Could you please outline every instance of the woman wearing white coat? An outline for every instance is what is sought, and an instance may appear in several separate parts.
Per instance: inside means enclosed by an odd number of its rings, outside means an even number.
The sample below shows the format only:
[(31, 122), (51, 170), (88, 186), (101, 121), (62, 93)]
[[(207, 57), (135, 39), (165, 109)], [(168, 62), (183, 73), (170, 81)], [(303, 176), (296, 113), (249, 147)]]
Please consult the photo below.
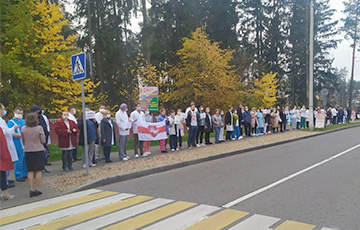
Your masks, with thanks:
[(116, 123), (119, 129), (119, 156), (120, 160), (122, 160), (127, 161), (129, 158), (126, 153), (126, 145), (128, 137), (130, 132), (129, 133), (131, 126), (131, 122), (127, 113), (128, 108), (126, 104), (124, 103), (120, 105), (120, 109), (119, 110), (116, 114)]
[[(8, 128), (6, 121), (3, 118), (6, 114), (7, 113), (3, 104), (0, 103), (0, 126), (6, 138), (7, 144), (12, 160), (12, 162), (14, 162), (18, 160), (18, 157), (14, 142), (12, 136), (19, 127), (19, 125), (15, 125), (11, 128)], [(7, 178), (10, 173), (10, 171), (8, 171), (7, 170), (6, 177)], [(7, 187), (14, 187), (11, 185)], [(8, 184), (9, 184), (7, 179), (6, 179), (7, 183)]]

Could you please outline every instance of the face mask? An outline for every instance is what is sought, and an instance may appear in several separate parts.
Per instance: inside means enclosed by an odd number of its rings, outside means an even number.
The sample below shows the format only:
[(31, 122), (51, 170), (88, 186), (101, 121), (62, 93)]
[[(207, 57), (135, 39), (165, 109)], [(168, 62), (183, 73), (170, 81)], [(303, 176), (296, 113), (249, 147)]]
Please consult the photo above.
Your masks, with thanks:
[(200, 111), (203, 111), (203, 108), (200, 108)]
[(109, 114), (105, 117), (110, 118), (111, 118), (111, 115)]
[(245, 111), (248, 111), (248, 109), (245, 109)]
[(102, 113), (106, 112), (105, 111), (105, 109), (100, 109), (99, 111)]
[(18, 119), (22, 119), (23, 117), (23, 115), (21, 114), (14, 114), (14, 117)]
[(141, 111), (141, 107), (137, 107), (137, 111)]
[(3, 112), (3, 116), (6, 116), (7, 112), (5, 109)]
[(64, 120), (67, 120), (69, 117), (70, 116), (62, 116)]
[(41, 114), (44, 115), (44, 110), (43, 111), (42, 109)]
[(173, 116), (175, 116), (175, 113), (170, 114)]
[(148, 114), (151, 112), (147, 111), (144, 113)]
[(224, 115), (223, 111), (222, 113), (221, 111), (221, 115)]
[(207, 113), (211, 112), (209, 111), (211, 110), (206, 110)]
[(76, 114), (76, 110), (74, 108), (73, 114), (75, 115)]
[(127, 110), (129, 109), (125, 109), (125, 112), (129, 111)]
[(176, 114), (180, 115), (182, 113), (180, 111)]

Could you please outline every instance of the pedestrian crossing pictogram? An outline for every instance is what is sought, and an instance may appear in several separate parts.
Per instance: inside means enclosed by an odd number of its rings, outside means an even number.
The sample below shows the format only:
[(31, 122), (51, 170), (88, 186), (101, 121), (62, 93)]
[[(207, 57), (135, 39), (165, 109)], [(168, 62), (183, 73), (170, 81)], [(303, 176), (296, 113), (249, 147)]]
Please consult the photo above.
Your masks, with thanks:
[(161, 230), (199, 229), (214, 230), (226, 229), (233, 230), (311, 230), (315, 229), (326, 230), (336, 230), (329, 228), (288, 220), (282, 220), (278, 218), (250, 213), (237, 210), (196, 203), (132, 194), (98, 190), (97, 188), (88, 190), (15, 207), (7, 209), (0, 210), (0, 227), (2, 230), (27, 229), (42, 229), (46, 230), (57, 229), (77, 230), (78, 229), (117, 229), (128, 230), (132, 229)]
[(73, 75), (77, 75), (85, 73), (85, 71), (80, 60), (79, 56), (76, 57), (75, 65), (73, 73)]

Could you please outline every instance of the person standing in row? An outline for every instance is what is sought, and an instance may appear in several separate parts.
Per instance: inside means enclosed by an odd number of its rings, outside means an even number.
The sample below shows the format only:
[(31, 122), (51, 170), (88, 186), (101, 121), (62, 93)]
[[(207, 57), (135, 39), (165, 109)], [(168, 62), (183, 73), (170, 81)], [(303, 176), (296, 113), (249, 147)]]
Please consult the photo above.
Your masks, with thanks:
[(257, 108), (253, 107), (250, 113), (251, 117), (251, 134), (252, 136), (256, 136), (257, 134), (257, 116), (256, 109)]
[(231, 141), (231, 135), (234, 130), (233, 123), (234, 119), (233, 118), (233, 111), (232, 113), (233, 107), (231, 106), (229, 106), (229, 110), (226, 113), (225, 117), (226, 131), (226, 141)]
[(200, 119), (200, 114), (199, 112), (195, 110), (195, 105), (192, 105), (190, 110), (187, 115), (186, 124), (188, 128), (189, 132), (188, 143), (189, 150), (192, 146), (195, 147), (196, 147), (196, 138), (198, 126), (198, 123)]
[[(77, 119), (75, 118), (76, 110), (73, 105), (68, 107), (69, 116), (69, 120), (72, 120), (77, 126)], [(81, 159), (77, 158), (77, 146), (74, 150), (73, 148), (72, 155), (72, 161), (74, 162), (79, 160)]]
[[(202, 105), (199, 108), (199, 112), (200, 118), (198, 124), (198, 128), (196, 138), (196, 146), (198, 147), (205, 146), (205, 144), (203, 142), (204, 129), (205, 125), (205, 120), (206, 114)], [(199, 143), (199, 139), (200, 137), (200, 141)]]
[(88, 152), (88, 154), (89, 166), (94, 167), (97, 165), (93, 163), (95, 148), (95, 143), (98, 143), (98, 139), (99, 139), (97, 131), (98, 127), (98, 124), (95, 118), (93, 119), (88, 119), (88, 118), (84, 121), (83, 122), (83, 118), (80, 118), (78, 122), (78, 127), (80, 131), (79, 138), (79, 145), (83, 146), (83, 150), (81, 159), (83, 167), (86, 168), (86, 155), (84, 146), (85, 144), (84, 125), (86, 125), (87, 129)]
[[(18, 161), (18, 158), (15, 146), (13, 140), (12, 136), (19, 127), (19, 125), (15, 125), (11, 128), (8, 128), (8, 127), (3, 117), (6, 116), (7, 112), (4, 105), (0, 103), (0, 127), (3, 131), (4, 134), (6, 138), (6, 142), (12, 159), (12, 162), (14, 162)], [(14, 187), (15, 185), (14, 181), (11, 181), (7, 179), (10, 174), (10, 171), (6, 171), (6, 179), (7, 187), (10, 188)]]
[(258, 122), (257, 130), (257, 134), (259, 135), (263, 135), (264, 133), (264, 123), (263, 119), (264, 120), (263, 116), (262, 109), (258, 108), (257, 111), (257, 124)]
[(244, 109), (241, 103), (240, 103), (237, 109), (236, 108), (237, 112), (237, 113), (239, 117), (239, 121), (240, 137), (237, 139), (241, 140), (243, 137), (242, 122), (243, 124), (243, 111)]
[(101, 144), (103, 147), (103, 151), (105, 158), (105, 162), (107, 163), (111, 163), (110, 156), (112, 146), (116, 145), (115, 126), (115, 124), (111, 118), (111, 115), (109, 110), (105, 110), (103, 114), (104, 116), (105, 117), (101, 120), (100, 127)]
[(294, 106), (293, 110), (291, 111), (292, 117), (292, 126), (293, 130), (296, 130), (297, 128), (297, 123), (298, 113), (297, 106)]
[(232, 140), (235, 140), (235, 138), (239, 140), (240, 140), (240, 125), (239, 116), (236, 108), (233, 113), (233, 117), (234, 131), (232, 133)]
[(250, 137), (251, 135), (250, 136), (251, 122), (251, 115), (248, 109), (248, 106), (245, 106), (245, 111), (243, 112), (243, 116), (245, 129), (245, 133), (246, 137)]
[(204, 129), (205, 135), (205, 144), (207, 145), (211, 145), (212, 143), (210, 141), (210, 133), (214, 132), (213, 131), (213, 127), (212, 118), (210, 113), (210, 109), (208, 106), (205, 111), (206, 111), (206, 116), (204, 120), (205, 120), (205, 125)]
[(144, 114), (141, 110), (141, 106), (140, 103), (137, 103), (135, 107), (135, 109), (130, 115), (130, 119), (132, 122), (133, 133), (134, 141), (134, 150), (135, 158), (138, 158), (139, 156), (138, 148), (140, 151), (140, 156), (143, 156), (144, 152), (143, 147), (143, 141), (141, 141), (139, 140), (137, 124), (138, 120), (144, 120)]
[(300, 128), (303, 129), (304, 129), (306, 124), (305, 125), (306, 119), (306, 110), (305, 105), (303, 105), (299, 112), (300, 112), (301, 122)]
[(62, 169), (65, 171), (74, 170), (72, 166), (72, 154), (73, 150), (77, 147), (77, 135), (79, 132), (79, 130), (76, 123), (73, 121), (69, 119), (69, 112), (67, 111), (63, 111), (62, 116), (63, 117), (54, 124), (55, 132), (58, 136), (58, 139), (59, 147), (62, 152)]
[(175, 151), (176, 150), (177, 142), (177, 124), (175, 122), (175, 111), (173, 110), (171, 110), (171, 113), (169, 119), (169, 127), (170, 143), (170, 147), (171, 151)]
[[(169, 119), (166, 115), (166, 111), (163, 107), (160, 111), (160, 114), (157, 119), (157, 122), (160, 122), (165, 121), (166, 125), (166, 131), (168, 136), (169, 134)], [(162, 153), (167, 153), (166, 146), (166, 140), (168, 139), (164, 139), (159, 141), (160, 145), (161, 154)]]
[(131, 127), (131, 123), (127, 113), (128, 109), (126, 104), (122, 103), (119, 110), (116, 114), (116, 123), (119, 129), (119, 152), (118, 150), (120, 160), (126, 161), (130, 158), (127, 156), (126, 149), (127, 140), (129, 135), (129, 132)]
[(212, 117), (212, 121), (215, 132), (215, 144), (220, 143), (220, 139), (219, 138), (221, 126), (223, 126), (221, 119), (220, 112), (218, 108), (217, 110), (216, 108), (215, 113)]
[(279, 119), (280, 127), (280, 132), (284, 132), (286, 127), (287, 119), (286, 121), (286, 116), (283, 110), (284, 109), (279, 106), (278, 107), (279, 111), (279, 117), (280, 121)]
[[(99, 110), (95, 115), (95, 118), (98, 124), (98, 128), (97, 131), (100, 135), (101, 131), (101, 122), (104, 117), (105, 117), (104, 115), (106, 108), (106, 106), (104, 105), (100, 105)], [(104, 154), (101, 147), (101, 144), (95, 144), (95, 160), (96, 162), (99, 161), (104, 158)]]
[(14, 198), (15, 196), (9, 194), (6, 179), (6, 172), (14, 169), (14, 165), (13, 165), (11, 157), (7, 144), (6, 138), (4, 134), (3, 129), (0, 129), (0, 179), (1, 199), (4, 200), (10, 200)]
[(17, 182), (24, 182), (27, 177), (28, 174), (27, 169), (25, 158), (25, 154), (23, 150), (23, 144), (21, 138), (21, 131), (22, 129), (25, 125), (25, 121), (23, 118), (23, 109), (20, 107), (16, 107), (14, 111), (14, 116), (7, 124), (9, 128), (11, 128), (16, 125), (19, 125), (19, 128), (12, 134), (18, 158), (18, 159), (19, 160), (14, 162), (14, 170), (15, 178)]
[[(151, 145), (151, 141), (144, 141), (143, 144), (144, 154), (149, 155), (151, 154), (150, 149)], [(153, 123), (153, 118), (150, 114), (150, 112), (148, 108), (145, 109), (145, 114), (144, 119), (145, 117), (145, 122), (151, 123), (152, 121)]]
[[(30, 190), (30, 197), (37, 196), (42, 194), (40, 187), (42, 179), (42, 170), (44, 166), (44, 153), (45, 149), (44, 145), (46, 142), (46, 138), (43, 127), (39, 125), (39, 121), (38, 116), (34, 113), (30, 113), (26, 115), (25, 121), (26, 125), (23, 128), (21, 133), (22, 135), (22, 139), (24, 146), (25, 156), (28, 172), (28, 179)], [(34, 177), (36, 186), (34, 191)]]
[(182, 112), (183, 111), (179, 108), (177, 111), (177, 115), (175, 117), (177, 124), (178, 122), (177, 127), (178, 143), (177, 150), (182, 149), (183, 149), (182, 144), (182, 138), (184, 135), (184, 126), (186, 123), (185, 118), (181, 116)]
[(221, 124), (219, 135), (219, 140), (220, 142), (224, 142), (224, 133), (225, 127), (224, 123), (225, 125), (224, 120), (225, 120), (224, 117), (224, 112), (221, 110), (220, 109)]

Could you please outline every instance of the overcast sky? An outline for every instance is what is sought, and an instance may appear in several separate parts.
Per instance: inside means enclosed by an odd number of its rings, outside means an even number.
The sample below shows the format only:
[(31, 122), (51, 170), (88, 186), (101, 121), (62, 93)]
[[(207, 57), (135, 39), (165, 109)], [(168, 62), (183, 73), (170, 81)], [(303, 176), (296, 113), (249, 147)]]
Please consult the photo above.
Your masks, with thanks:
[[(352, 59), (352, 50), (350, 47), (350, 42), (344, 39), (342, 34), (339, 37), (344, 40), (339, 44), (337, 49), (332, 52), (333, 57), (335, 58), (334, 62), (334, 66), (340, 69), (346, 67), (348, 71), (348, 79), (350, 79)], [(343, 0), (330, 0), (331, 6), (333, 8), (337, 10), (337, 11), (334, 15), (334, 20), (338, 20), (343, 17), (343, 15), (342, 11), (344, 8), (342, 1)], [(356, 59), (355, 66), (355, 79), (360, 81), (360, 59)], [(359, 52), (357, 52), (356, 55), (359, 55)], [(339, 22), (341, 26), (341, 24), (343, 23)]]

